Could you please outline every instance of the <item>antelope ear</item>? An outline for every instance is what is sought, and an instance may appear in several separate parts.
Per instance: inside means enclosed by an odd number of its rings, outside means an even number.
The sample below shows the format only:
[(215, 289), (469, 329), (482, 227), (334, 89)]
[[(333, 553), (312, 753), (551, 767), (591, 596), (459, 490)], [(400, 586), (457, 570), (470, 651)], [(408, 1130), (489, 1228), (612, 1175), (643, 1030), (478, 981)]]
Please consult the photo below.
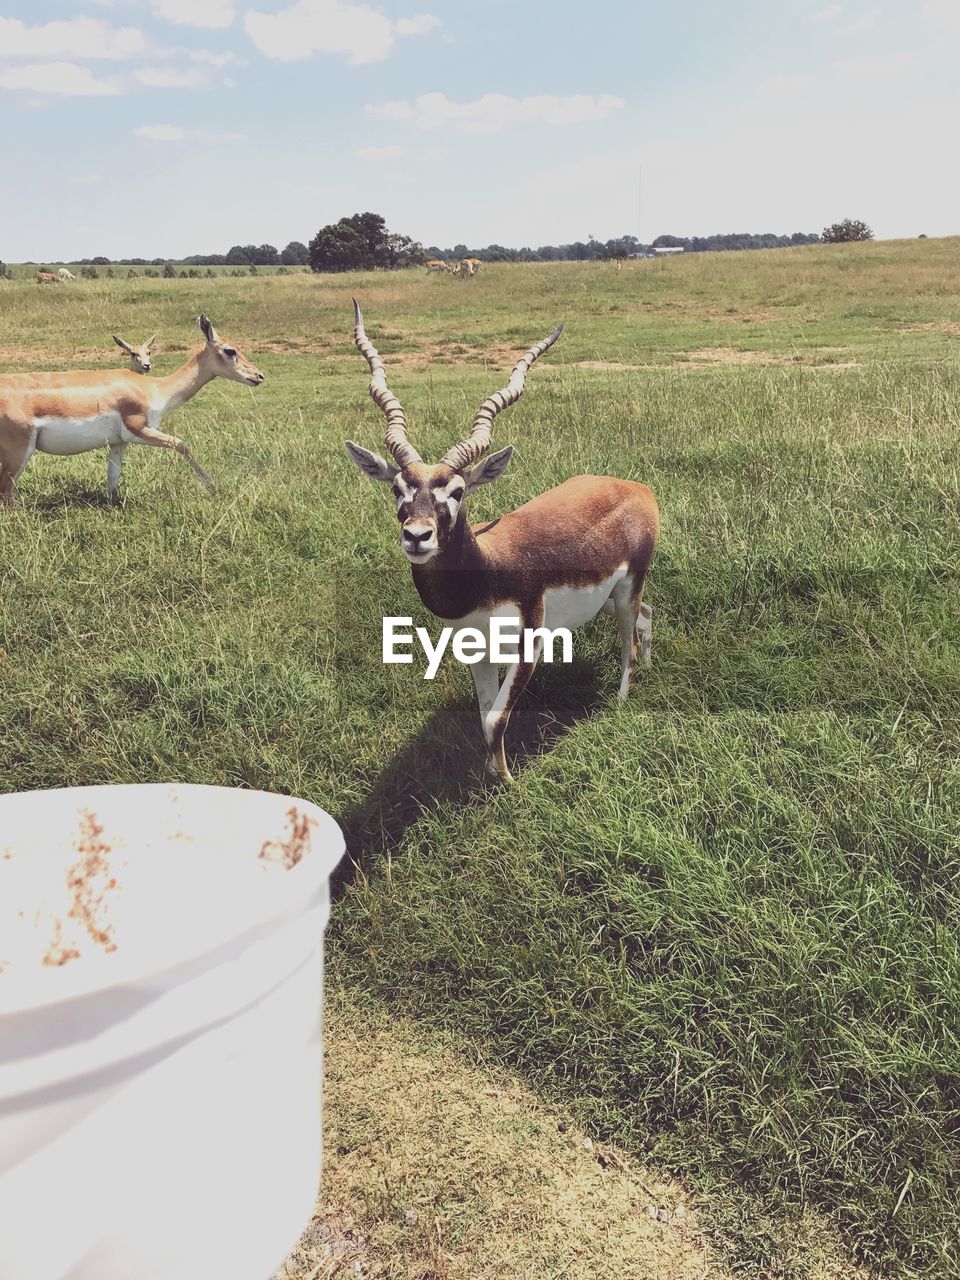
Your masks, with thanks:
[(144, 345), (145, 352), (151, 353), (157, 341), (158, 334), (155, 333)]
[(198, 324), (208, 343), (212, 345), (219, 345), (220, 341), (219, 336), (211, 323), (202, 312), (198, 319)]
[(512, 458), (514, 451), (512, 445), (507, 447), (484, 458), (471, 469), (466, 478), (466, 484), (465, 495), (481, 485), (489, 483), (499, 478), (507, 468)]
[(127, 343), (116, 335), (112, 335), (115, 343), (126, 352), (131, 355), (135, 355), (137, 354), (130, 344)]
[(357, 467), (363, 472), (375, 480), (383, 482), (391, 482), (400, 470), (380, 456), (352, 441), (346, 441), (346, 447), (347, 451)]

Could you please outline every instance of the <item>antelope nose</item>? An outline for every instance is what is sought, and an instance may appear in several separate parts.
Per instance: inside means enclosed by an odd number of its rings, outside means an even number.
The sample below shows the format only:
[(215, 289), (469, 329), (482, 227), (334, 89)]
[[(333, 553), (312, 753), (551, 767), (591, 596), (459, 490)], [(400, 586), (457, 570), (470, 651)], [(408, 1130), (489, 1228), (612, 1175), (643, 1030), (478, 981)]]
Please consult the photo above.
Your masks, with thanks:
[(402, 532), (405, 539), (414, 547), (426, 541), (432, 537), (432, 529), (429, 528), (420, 530), (416, 530), (405, 527)]

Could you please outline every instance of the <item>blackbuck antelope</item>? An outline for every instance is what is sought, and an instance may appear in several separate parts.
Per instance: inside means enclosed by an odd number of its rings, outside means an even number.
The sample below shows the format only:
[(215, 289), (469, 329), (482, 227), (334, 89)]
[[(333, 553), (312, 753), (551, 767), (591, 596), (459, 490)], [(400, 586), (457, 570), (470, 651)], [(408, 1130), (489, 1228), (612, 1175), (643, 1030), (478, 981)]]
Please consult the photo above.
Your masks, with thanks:
[(58, 274), (48, 272), (38, 271), (36, 275), (37, 284), (58, 284), (62, 282)]
[[(563, 325), (525, 353), (515, 366), (507, 385), (481, 404), (468, 437), (448, 450), (436, 465), (425, 463), (408, 439), (404, 410), (389, 389), (383, 361), (365, 333), (360, 306), (355, 302), (355, 341), (371, 369), (370, 394), (387, 419), (385, 443), (397, 465), (349, 440), (345, 446), (356, 465), (371, 478), (391, 484), (401, 527), (401, 549), (412, 564), (413, 579), (423, 603), (436, 616), (490, 635), (491, 618), (509, 618), (522, 628), (577, 628), (603, 610), (617, 618), (621, 641), (620, 696), (626, 697), (637, 658), (650, 663), (651, 612), (641, 596), (659, 533), (658, 503), (645, 485), (609, 477), (579, 476), (568, 480), (504, 516), (476, 526), (467, 522), (464, 499), (471, 491), (500, 477), (514, 452), (510, 446), (481, 459), (491, 442), (491, 426), (496, 415), (519, 399), (529, 367), (559, 338)], [(511, 781), (504, 750), (504, 737), (511, 713), (542, 654), (542, 638), (533, 646), (532, 659), (508, 665), (501, 684), (496, 663), (484, 659), (472, 665), (490, 771)]]
[(477, 258), (465, 258), (460, 260), (454, 270), (459, 275), (463, 277), (471, 277), (478, 273), (482, 265), (482, 261)]
[(165, 415), (192, 398), (208, 381), (220, 377), (258, 387), (265, 376), (248, 361), (235, 344), (222, 340), (204, 314), (198, 322), (206, 344), (171, 375), (147, 380), (128, 370), (90, 370), (67, 373), (0, 375), (0, 502), (12, 506), (15, 483), (35, 450), (64, 457), (108, 446), (108, 492), (111, 499), (116, 498), (124, 453), (131, 443), (176, 450), (210, 490), (215, 486), (180, 438), (163, 433), (158, 427)]
[(425, 264), (425, 268), (428, 273), (445, 272), (454, 270), (446, 260), (434, 259), (429, 260)]
[(154, 334), (151, 338), (145, 341), (139, 348), (135, 348), (116, 335), (112, 335), (116, 345), (126, 352), (130, 359), (131, 368), (133, 372), (146, 374), (151, 370), (151, 356), (158, 335)]

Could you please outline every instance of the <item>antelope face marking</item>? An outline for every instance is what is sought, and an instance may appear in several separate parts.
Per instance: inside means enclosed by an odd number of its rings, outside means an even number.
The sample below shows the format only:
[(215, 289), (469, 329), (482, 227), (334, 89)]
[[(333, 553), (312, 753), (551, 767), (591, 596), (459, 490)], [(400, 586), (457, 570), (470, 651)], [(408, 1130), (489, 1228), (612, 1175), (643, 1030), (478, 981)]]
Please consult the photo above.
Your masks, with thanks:
[(380, 456), (351, 441), (346, 441), (346, 448), (357, 467), (371, 478), (391, 485), (401, 529), (401, 548), (412, 564), (425, 564), (447, 546), (459, 519), (465, 495), (480, 485), (490, 483), (504, 472), (514, 451), (510, 446), (483, 459), (465, 474), (444, 462), (433, 465), (417, 462), (398, 468)]
[(396, 502), (398, 519), (401, 524), (401, 549), (413, 564), (426, 564), (446, 544), (458, 518), (466, 486), (463, 476), (446, 465), (431, 466), (416, 464), (397, 472), (393, 479), (392, 490)]

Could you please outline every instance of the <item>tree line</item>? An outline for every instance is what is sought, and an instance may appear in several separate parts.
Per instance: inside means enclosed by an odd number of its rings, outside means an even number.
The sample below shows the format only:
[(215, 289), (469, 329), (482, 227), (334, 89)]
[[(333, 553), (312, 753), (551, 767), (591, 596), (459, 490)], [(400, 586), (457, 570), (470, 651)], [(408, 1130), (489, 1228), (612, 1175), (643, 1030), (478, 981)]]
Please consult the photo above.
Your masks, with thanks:
[[(454, 261), (471, 256), (486, 262), (529, 262), (617, 260), (654, 253), (659, 248), (681, 248), (688, 253), (779, 248), (816, 243), (840, 243), (873, 239), (873, 232), (864, 221), (847, 218), (826, 227), (822, 233), (725, 233), (708, 236), (681, 237), (663, 233), (647, 244), (630, 234), (600, 242), (591, 235), (584, 241), (516, 249), (497, 244), (474, 248), (462, 243), (445, 248), (435, 245), (425, 247), (409, 235), (388, 231), (384, 217), (368, 211), (345, 217), (320, 229), (308, 245), (292, 240), (281, 250), (270, 244), (233, 246), (224, 254), (194, 254), (180, 260), (135, 258), (112, 259), (102, 256), (74, 260), (84, 275), (97, 276), (96, 268), (120, 265), (130, 268), (143, 267), (145, 275), (175, 276), (174, 265), (182, 266), (179, 276), (197, 277), (196, 267), (230, 266), (236, 275), (255, 273), (258, 267), (293, 268), (308, 266), (317, 273), (380, 269), (391, 270), (422, 265), (429, 257)], [(0, 261), (0, 276), (8, 271)]]

